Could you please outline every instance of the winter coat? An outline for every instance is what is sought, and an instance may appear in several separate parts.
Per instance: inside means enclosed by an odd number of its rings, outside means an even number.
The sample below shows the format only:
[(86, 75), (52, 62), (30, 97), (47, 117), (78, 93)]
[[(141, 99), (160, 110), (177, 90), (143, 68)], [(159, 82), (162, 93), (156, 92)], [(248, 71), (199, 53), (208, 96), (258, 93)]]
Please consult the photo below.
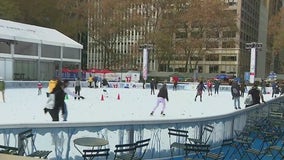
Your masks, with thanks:
[(159, 92), (157, 96), (157, 97), (161, 97), (167, 99), (168, 102), (169, 98), (168, 100), (168, 93), (167, 88), (164, 84), (162, 87), (163, 88), (160, 88)]
[(248, 93), (249, 94), (253, 95), (252, 96), (252, 98), (253, 102), (252, 105), (256, 104), (260, 104), (260, 100), (263, 99), (261, 92), (257, 87), (252, 87), (251, 91), (250, 89)]
[(150, 88), (153, 89), (155, 88), (155, 81), (153, 79), (150, 83)]
[(233, 85), (231, 88), (231, 93), (233, 98), (236, 97), (240, 97), (241, 96), (240, 91), (240, 86), (238, 85)]
[(62, 114), (65, 114), (64, 104), (65, 102), (64, 103), (66, 93), (64, 91), (61, 87), (60, 89), (55, 91), (54, 94), (55, 96), (54, 109), (59, 111), (62, 110)]
[(5, 89), (5, 82), (2, 80), (0, 80), (0, 91), (4, 91)]

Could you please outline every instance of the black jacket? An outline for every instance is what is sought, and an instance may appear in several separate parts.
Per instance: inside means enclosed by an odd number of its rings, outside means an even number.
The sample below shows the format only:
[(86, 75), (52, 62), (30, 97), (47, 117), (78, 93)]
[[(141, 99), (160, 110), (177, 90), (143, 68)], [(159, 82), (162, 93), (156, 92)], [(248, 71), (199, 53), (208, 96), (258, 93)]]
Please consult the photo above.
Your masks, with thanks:
[(59, 111), (62, 110), (62, 114), (65, 114), (64, 103), (65, 97), (65, 93), (63, 89), (61, 87), (58, 91), (57, 89), (54, 93), (55, 95), (55, 102), (54, 109)]
[(164, 84), (162, 87), (162, 89), (161, 87), (157, 96), (158, 97), (166, 98), (168, 102), (168, 93), (167, 88)]
[(252, 96), (253, 104), (252, 105), (256, 104), (260, 104), (260, 100), (262, 100), (264, 102), (261, 92), (257, 87), (252, 87), (251, 91), (250, 89), (248, 93), (249, 94), (253, 95)]

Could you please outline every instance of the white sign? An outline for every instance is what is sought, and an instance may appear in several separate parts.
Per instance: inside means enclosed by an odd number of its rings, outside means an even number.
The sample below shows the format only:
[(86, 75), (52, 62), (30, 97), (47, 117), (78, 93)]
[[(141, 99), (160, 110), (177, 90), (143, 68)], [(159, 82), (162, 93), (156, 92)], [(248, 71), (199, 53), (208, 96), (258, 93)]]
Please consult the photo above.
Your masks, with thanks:
[(250, 82), (250, 83), (254, 83), (255, 79), (255, 65), (256, 61), (255, 63), (256, 59), (256, 48), (254, 47), (252, 48), (251, 49), (251, 57), (250, 62), (251, 60), (250, 65), (250, 80), (249, 78)]
[(148, 69), (148, 49), (147, 48), (143, 48), (143, 78), (146, 82), (147, 79)]

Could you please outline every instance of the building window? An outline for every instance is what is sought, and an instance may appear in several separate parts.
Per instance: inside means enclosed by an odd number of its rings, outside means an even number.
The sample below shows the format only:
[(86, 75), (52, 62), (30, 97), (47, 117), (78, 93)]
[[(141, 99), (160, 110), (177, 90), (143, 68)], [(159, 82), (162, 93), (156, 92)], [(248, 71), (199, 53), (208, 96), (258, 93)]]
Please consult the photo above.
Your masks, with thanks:
[(15, 54), (25, 55), (36, 56), (38, 55), (38, 49), (37, 44), (33, 43), (24, 42), (20, 41), (16, 41), (18, 42), (15, 45)]
[(75, 48), (64, 47), (63, 50), (63, 58), (78, 59), (80, 59), (80, 50)]
[(212, 41), (214, 42), (208, 42), (206, 45), (207, 48), (219, 48), (218, 42), (216, 41)]
[(202, 33), (198, 31), (192, 31), (191, 33), (191, 37), (196, 38), (202, 38)]
[(182, 38), (187, 38), (187, 33), (185, 32), (180, 31), (176, 32), (176, 37), (177, 39)]
[(210, 65), (209, 68), (209, 73), (218, 73), (219, 69), (219, 66), (217, 65)]
[(237, 59), (237, 57), (235, 56), (222, 56), (221, 59), (223, 61), (236, 61)]
[(208, 61), (219, 61), (219, 55), (217, 54), (208, 54), (210, 55), (206, 55), (205, 60)]
[(198, 73), (203, 73), (203, 67), (202, 66), (198, 66)]
[(0, 41), (0, 53), (6, 53), (10, 54), (10, 47), (9, 42), (2, 41), (4, 42)]
[(210, 31), (206, 33), (207, 38), (219, 38), (219, 32), (215, 31)]
[(202, 61), (202, 57), (200, 56), (192, 56), (191, 59), (193, 61)]
[[(37, 78), (37, 72), (38, 66), (37, 68), (37, 63), (36, 61), (22, 60), (15, 60), (14, 65), (14, 80), (36, 80)], [(43, 72), (42, 74), (44, 74)]]
[(59, 46), (55, 46), (47, 45), (42, 44), (42, 57), (55, 58), (60, 58), (61, 56), (60, 52), (60, 48)]
[(223, 38), (232, 38), (236, 37), (236, 32), (232, 31), (223, 31)]
[(235, 42), (233, 41), (224, 41), (226, 42), (222, 42), (222, 48), (235, 48)]

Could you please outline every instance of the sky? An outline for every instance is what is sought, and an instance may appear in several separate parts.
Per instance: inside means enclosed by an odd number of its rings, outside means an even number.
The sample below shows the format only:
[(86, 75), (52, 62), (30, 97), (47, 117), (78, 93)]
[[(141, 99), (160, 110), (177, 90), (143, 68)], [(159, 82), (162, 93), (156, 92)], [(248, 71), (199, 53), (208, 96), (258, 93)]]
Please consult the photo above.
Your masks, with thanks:
[[(196, 103), (194, 100), (196, 84), (189, 87), (189, 90), (181, 90), (173, 91), (171, 87), (168, 85), (169, 101), (166, 103), (165, 116), (161, 116), (160, 112), (162, 108), (161, 104), (152, 117), (150, 114), (156, 103), (158, 90), (156, 90), (155, 95), (150, 95), (150, 89), (134, 88), (129, 89), (125, 88), (107, 88), (108, 95), (104, 95), (103, 88), (96, 89), (92, 88), (82, 88), (81, 95), (85, 97), (85, 99), (77, 100), (70, 96), (65, 100), (68, 110), (68, 118), (67, 122), (64, 122), (62, 117), (58, 123), (96, 122), (129, 121), (134, 120), (150, 120), (150, 121), (163, 119), (167, 120), (174, 119), (181, 119), (196, 118), (219, 115), (237, 112), (234, 107), (232, 98), (230, 93), (225, 91), (209, 96), (207, 90), (203, 95), (203, 100), (201, 103), (198, 97)], [(39, 123), (53, 123), (49, 114), (44, 114), (43, 107), (47, 100), (46, 94), (47, 88), (42, 88), (42, 94), (38, 96), (38, 92), (37, 88), (31, 88), (27, 89), (6, 89), (5, 94), (6, 103), (2, 103), (2, 98), (0, 95), (0, 124), (26, 124), (30, 123), (34, 124)], [(37, 148), (45, 148), (44, 145), (50, 146), (50, 144), (45, 141), (51, 138), (46, 136), (37, 136)], [(95, 133), (86, 132), (79, 132), (71, 138), (87, 136), (91, 136)], [(78, 156), (78, 152), (72, 145), (69, 156), (74, 157)], [(64, 138), (56, 137), (58, 138), (55, 142), (51, 142), (51, 145), (57, 145), (57, 141), (67, 138), (63, 136)], [(263, 98), (267, 101), (271, 98), (271, 94), (266, 94)], [(118, 141), (110, 142), (111, 151)], [(244, 98), (241, 98), (241, 107), (244, 108)], [(117, 135), (117, 132), (109, 133), (111, 137)], [(54, 157), (55, 152), (53, 151), (48, 158)], [(74, 91), (74, 87), (72, 85), (68, 88), (72, 91)]]

